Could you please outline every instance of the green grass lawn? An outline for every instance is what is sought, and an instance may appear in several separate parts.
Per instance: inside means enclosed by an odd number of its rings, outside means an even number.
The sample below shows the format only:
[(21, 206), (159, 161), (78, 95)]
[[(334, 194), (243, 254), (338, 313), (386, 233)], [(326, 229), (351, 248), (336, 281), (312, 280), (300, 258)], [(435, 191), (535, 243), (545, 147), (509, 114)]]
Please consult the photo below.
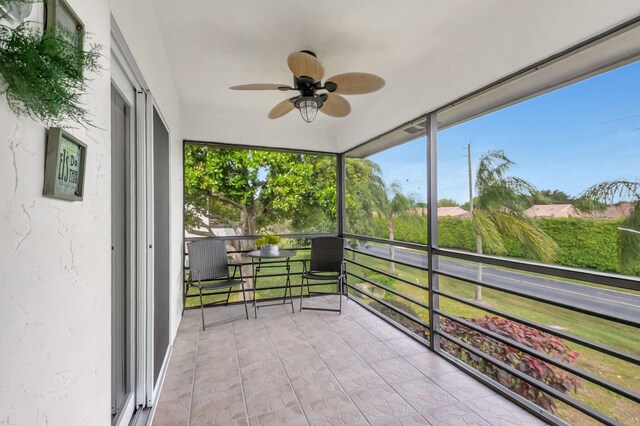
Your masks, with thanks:
[[(262, 288), (273, 287), (281, 287), (285, 286), (286, 276), (270, 277), (261, 277), (260, 275), (271, 274), (286, 274), (286, 269), (282, 263), (277, 264), (265, 264), (262, 266), (278, 266), (274, 267), (262, 268), (259, 274), (257, 281), (258, 290), (256, 293), (256, 300), (284, 297), (284, 289), (259, 290)], [(307, 250), (301, 250), (296, 252), (296, 256), (291, 259), (290, 266), (292, 293), (295, 299), (300, 296), (301, 273), (303, 269), (303, 264), (299, 260), (309, 259), (310, 252)], [(243, 275), (248, 284), (245, 287), (247, 300), (253, 300), (253, 283), (251, 279), (251, 265), (243, 267)], [(222, 293), (224, 294), (204, 296), (203, 303), (206, 304), (227, 300), (227, 292)], [(321, 285), (312, 287), (311, 291), (326, 292), (336, 292), (336, 284), (328, 285)], [(200, 307), (199, 297), (187, 297), (186, 307)], [(242, 301), (241, 293), (232, 293), (229, 299), (231, 303)], [(197, 288), (193, 287), (189, 291), (189, 296), (196, 296), (199, 294)], [(308, 295), (306, 284), (302, 291), (304, 295)], [(237, 287), (232, 290), (238, 290), (241, 288)]]
[[(485, 288), (483, 292), (483, 305), (548, 326), (561, 327), (565, 332), (636, 355), (640, 355), (640, 341), (637, 337), (637, 330), (631, 327), (592, 317), (565, 309), (551, 306), (520, 297)], [(578, 367), (635, 391), (640, 391), (640, 367), (567, 341), (567, 346), (581, 353), (576, 362)], [(571, 396), (624, 423), (634, 423), (640, 420), (640, 409), (637, 404), (591, 383), (584, 381), (582, 388)], [(490, 315), (481, 310), (441, 296), (440, 307), (443, 311), (462, 317), (472, 318)], [(440, 277), (440, 289), (460, 297), (473, 300), (475, 287), (463, 281)], [(427, 285), (427, 273), (413, 268), (396, 264), (394, 274), (405, 279)], [(390, 287), (415, 299), (428, 302), (428, 292), (398, 281), (393, 281)], [(584, 416), (569, 407), (561, 406), (558, 415), (575, 424), (585, 424)], [(389, 262), (358, 254), (356, 260), (381, 270), (390, 271)], [(368, 273), (364, 269), (350, 263), (347, 270), (362, 276)], [(425, 309), (417, 311), (424, 320), (428, 322), (428, 313)], [(354, 284), (352, 276), (349, 283)]]

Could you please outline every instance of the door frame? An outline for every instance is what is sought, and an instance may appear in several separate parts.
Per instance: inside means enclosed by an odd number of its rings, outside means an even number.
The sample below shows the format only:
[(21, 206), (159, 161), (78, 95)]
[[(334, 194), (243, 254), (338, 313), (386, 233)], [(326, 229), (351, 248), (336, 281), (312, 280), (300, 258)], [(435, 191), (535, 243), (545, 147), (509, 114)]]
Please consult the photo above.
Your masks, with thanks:
[(128, 424), (146, 408), (152, 407), (159, 392), (154, 386), (153, 379), (153, 272), (154, 265), (153, 250), (153, 201), (153, 100), (147, 84), (113, 16), (111, 16), (111, 61), (112, 83), (131, 106), (131, 130), (130, 159), (128, 165), (130, 169), (129, 196), (130, 208), (128, 212), (131, 218), (129, 253), (131, 288), (131, 310), (132, 314), (131, 337), (132, 395), (116, 424), (121, 425)]

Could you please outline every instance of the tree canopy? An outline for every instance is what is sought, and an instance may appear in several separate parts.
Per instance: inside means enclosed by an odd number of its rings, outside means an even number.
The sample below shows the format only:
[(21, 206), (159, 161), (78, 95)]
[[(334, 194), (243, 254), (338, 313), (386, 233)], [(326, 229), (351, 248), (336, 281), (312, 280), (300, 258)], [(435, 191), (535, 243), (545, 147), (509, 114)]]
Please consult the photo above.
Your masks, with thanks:
[(530, 206), (530, 196), (537, 192), (534, 186), (522, 179), (508, 174), (513, 163), (503, 151), (490, 151), (481, 156), (476, 176), (475, 188), (477, 197), (474, 201), (474, 209), (472, 215), (476, 234), (480, 240), (481, 246), (496, 254), (505, 254), (505, 245), (507, 237), (513, 238), (520, 243), (523, 249), (530, 258), (549, 263), (554, 261), (557, 250), (557, 244), (549, 237), (533, 222), (525, 218), (521, 213)]
[(601, 182), (590, 187), (584, 191), (576, 201), (575, 205), (579, 210), (587, 212), (602, 210), (608, 206), (624, 200), (631, 200), (633, 207), (629, 216), (625, 218), (618, 229), (618, 253), (621, 271), (627, 274), (640, 274), (640, 182), (629, 180), (614, 180)]
[[(231, 227), (239, 235), (255, 235), (266, 230), (277, 233), (296, 232), (303, 233), (336, 232), (337, 193), (336, 188), (336, 156), (274, 151), (214, 147), (203, 145), (185, 145), (185, 223), (187, 231), (196, 235), (211, 236), (215, 227)], [(348, 190), (345, 199), (349, 214), (347, 218), (347, 229), (357, 229), (366, 232), (372, 230), (373, 222), (371, 216), (375, 209), (372, 193), (372, 182), (376, 182), (380, 171), (377, 164), (369, 160), (347, 159), (346, 168)], [(283, 229), (273, 229), (278, 225)]]

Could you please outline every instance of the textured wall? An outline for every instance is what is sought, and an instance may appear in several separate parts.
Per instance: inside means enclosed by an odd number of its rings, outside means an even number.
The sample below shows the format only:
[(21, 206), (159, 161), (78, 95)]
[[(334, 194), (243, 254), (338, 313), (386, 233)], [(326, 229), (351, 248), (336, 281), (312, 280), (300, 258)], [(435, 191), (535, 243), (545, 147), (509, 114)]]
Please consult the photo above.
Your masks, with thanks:
[(92, 40), (103, 45), (103, 74), (93, 77), (85, 101), (91, 112), (96, 128), (79, 127), (70, 131), (88, 145), (84, 202), (69, 202), (42, 197), (45, 150), (45, 127), (29, 118), (17, 118), (9, 109), (3, 96), (0, 101), (0, 425), (110, 425), (111, 342), (110, 327), (110, 116), (110, 11), (119, 24), (169, 127), (171, 134), (170, 158), (171, 198), (171, 341), (179, 323), (181, 302), (182, 152), (178, 101), (150, 1), (100, 0), (68, 0), (85, 24)]
[(45, 150), (45, 127), (29, 118), (17, 118), (9, 109), (3, 95), (0, 102), (0, 425), (109, 425), (110, 413), (110, 218), (109, 13), (107, 0), (69, 0), (71, 5), (83, 20), (94, 42), (104, 45), (102, 64), (105, 69), (101, 75), (93, 76), (85, 102), (90, 108), (96, 128), (79, 127), (70, 131), (88, 145), (84, 202), (71, 202), (42, 197)]

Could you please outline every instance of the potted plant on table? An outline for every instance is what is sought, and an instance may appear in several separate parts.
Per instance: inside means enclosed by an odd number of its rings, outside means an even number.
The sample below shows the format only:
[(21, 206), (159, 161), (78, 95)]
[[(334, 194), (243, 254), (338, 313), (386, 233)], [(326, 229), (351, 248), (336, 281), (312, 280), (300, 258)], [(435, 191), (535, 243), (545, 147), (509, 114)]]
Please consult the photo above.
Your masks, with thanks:
[(279, 248), (278, 245), (282, 239), (278, 236), (274, 235), (264, 235), (256, 240), (256, 246), (259, 247), (262, 254), (273, 254), (278, 253)]

